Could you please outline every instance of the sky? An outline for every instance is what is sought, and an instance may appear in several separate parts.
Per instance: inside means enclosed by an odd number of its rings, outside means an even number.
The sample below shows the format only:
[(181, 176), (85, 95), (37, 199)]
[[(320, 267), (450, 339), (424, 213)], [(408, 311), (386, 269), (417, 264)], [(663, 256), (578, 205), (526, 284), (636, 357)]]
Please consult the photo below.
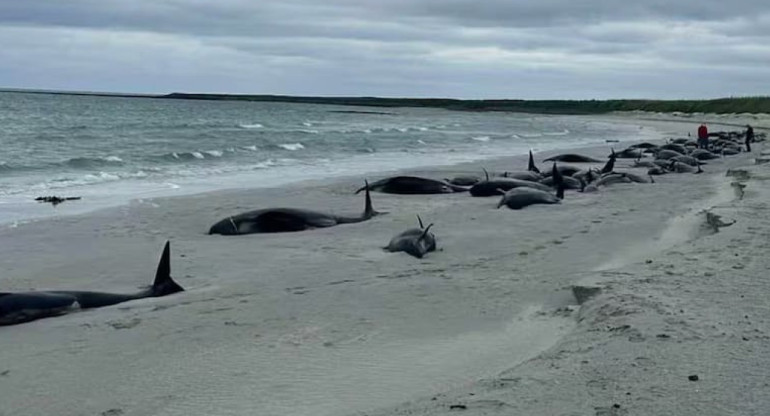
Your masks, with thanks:
[(190, 92), (332, 96), (427, 97), (513, 99), (701, 98), (770, 95), (770, 4), (765, 0), (636, 0), (629, 2), (618, 0), (65, 0), (0, 0), (0, 87), (138, 93)]

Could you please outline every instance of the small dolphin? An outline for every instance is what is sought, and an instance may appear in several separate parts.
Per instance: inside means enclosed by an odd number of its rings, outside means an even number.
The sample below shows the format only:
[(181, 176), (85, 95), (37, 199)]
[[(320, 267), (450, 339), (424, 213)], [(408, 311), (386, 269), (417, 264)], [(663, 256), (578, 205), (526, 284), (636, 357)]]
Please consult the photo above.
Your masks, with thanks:
[(101, 292), (77, 291), (38, 291), (7, 293), (0, 292), (0, 325), (13, 325), (31, 321), (42, 318), (64, 314), (73, 310), (95, 308), (108, 306), (132, 300), (150, 297), (160, 297), (183, 291), (185, 290), (170, 277), (170, 243), (166, 242), (156, 273), (155, 279), (152, 286), (132, 294), (120, 294)]

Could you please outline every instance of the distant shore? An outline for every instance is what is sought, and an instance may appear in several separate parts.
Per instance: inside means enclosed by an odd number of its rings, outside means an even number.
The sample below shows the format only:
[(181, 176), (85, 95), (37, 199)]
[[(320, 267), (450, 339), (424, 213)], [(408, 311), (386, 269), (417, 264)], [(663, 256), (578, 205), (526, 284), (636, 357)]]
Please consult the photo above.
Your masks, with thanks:
[(613, 99), (609, 100), (532, 100), (510, 99), (482, 99), (478, 100), (443, 98), (405, 98), (371, 97), (291, 96), (285, 95), (253, 94), (178, 93), (156, 94), (36, 90), (14, 89), (0, 89), (0, 92), (116, 97), (129, 98), (173, 99), (196, 100), (274, 102), (373, 107), (416, 107), (437, 108), (460, 111), (492, 111), (546, 114), (575, 115), (605, 114), (615, 112), (639, 111), (673, 113), (754, 114), (770, 114), (770, 96), (736, 97), (696, 100)]

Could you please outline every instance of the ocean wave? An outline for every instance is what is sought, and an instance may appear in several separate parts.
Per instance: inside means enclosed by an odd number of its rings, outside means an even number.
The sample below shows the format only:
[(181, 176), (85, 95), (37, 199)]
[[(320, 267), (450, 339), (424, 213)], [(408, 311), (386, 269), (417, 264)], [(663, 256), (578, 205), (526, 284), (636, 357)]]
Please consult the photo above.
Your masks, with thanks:
[(274, 166), (278, 163), (273, 159), (268, 159), (268, 160), (254, 164), (252, 167), (253, 170), (257, 170), (266, 169)]
[(491, 140), (490, 136), (477, 136), (475, 137), (471, 137), (471, 140), (482, 142), (487, 142)]
[(201, 152), (204, 153), (214, 157), (221, 157), (223, 156), (223, 152), (222, 151), (214, 150), (208, 150), (210, 151), (205, 151)]
[(541, 137), (544, 135), (541, 133), (521, 133), (517, 134), (517, 136), (525, 138), (536, 138)]
[(289, 143), (285, 144), (281, 144), (277, 145), (277, 146), (286, 150), (293, 151), (304, 149), (305, 147), (303, 144), (299, 143)]
[(178, 160), (182, 161), (201, 160), (205, 159), (204, 154), (198, 151), (192, 151), (190, 152), (172, 152), (165, 155), (162, 157), (168, 160)]
[(332, 131), (328, 131), (328, 133), (351, 134), (367, 134), (383, 132), (387, 131), (386, 129), (380, 128), (374, 128), (372, 129), (347, 129)]
[(251, 145), (249, 146), (242, 146), (241, 149), (251, 151), (257, 151), (258, 149), (256, 145)]
[(320, 132), (319, 130), (311, 129), (300, 129), (295, 131), (306, 134), (319, 134)]
[(123, 160), (116, 156), (109, 156), (105, 157), (78, 157), (72, 158), (62, 163), (73, 168), (88, 168), (101, 167), (109, 165), (122, 164)]
[(544, 132), (541, 134), (548, 136), (562, 136), (567, 135), (571, 132), (567, 129), (562, 130), (564, 131), (556, 132)]
[(257, 129), (262, 128), (265, 126), (262, 124), (258, 123), (254, 123), (252, 124), (239, 124), (238, 127), (245, 129)]
[(150, 175), (142, 170), (131, 172), (107, 172), (101, 171), (97, 173), (91, 173), (75, 177), (71, 176), (57, 177), (47, 181), (37, 183), (18, 191), (23, 192), (30, 190), (39, 191), (43, 191), (55, 189), (59, 189), (103, 183), (113, 182), (130, 179), (141, 179), (146, 178)]

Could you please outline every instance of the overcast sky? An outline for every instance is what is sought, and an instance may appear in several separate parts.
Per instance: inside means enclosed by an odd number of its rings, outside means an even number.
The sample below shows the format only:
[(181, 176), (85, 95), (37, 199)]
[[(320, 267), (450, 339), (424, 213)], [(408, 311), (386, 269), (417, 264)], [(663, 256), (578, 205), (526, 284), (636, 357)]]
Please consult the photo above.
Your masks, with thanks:
[(175, 91), (266, 94), (484, 98), (702, 98), (770, 94), (770, 2), (761, 0), (455, 0), (0, 0), (0, 87), (155, 93)]

